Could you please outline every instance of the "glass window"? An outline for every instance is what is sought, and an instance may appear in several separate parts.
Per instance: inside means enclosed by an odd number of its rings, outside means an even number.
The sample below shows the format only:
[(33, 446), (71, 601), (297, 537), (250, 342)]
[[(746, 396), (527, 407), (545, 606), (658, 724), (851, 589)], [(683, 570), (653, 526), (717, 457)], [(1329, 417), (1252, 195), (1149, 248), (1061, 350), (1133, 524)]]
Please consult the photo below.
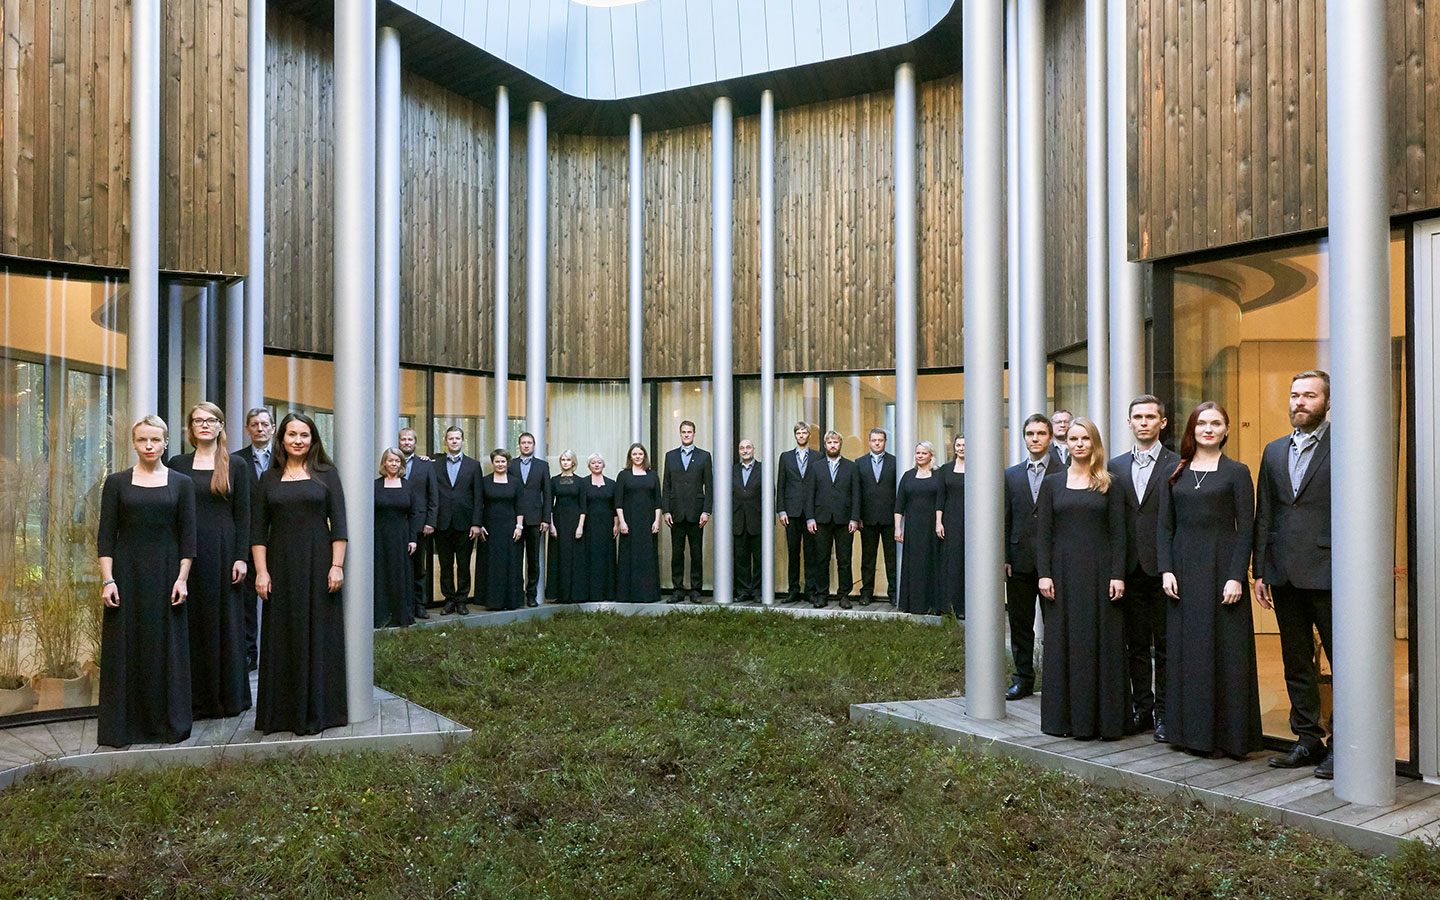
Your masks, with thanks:
[(327, 452), (333, 457), (334, 447), (334, 383), (333, 364), (330, 360), (267, 354), (264, 361), (264, 384), (265, 404), (274, 410), (276, 426), (290, 412), (302, 413), (313, 419)]
[(427, 430), (424, 425), (429, 419), (428, 374), (425, 370), (402, 367), (400, 371), (399, 392), (399, 418), (395, 430), (395, 437), (390, 439), (392, 447), (398, 443), (399, 429), (410, 428), (416, 430), (418, 452), (425, 453), (428, 449), (425, 444)]
[[(1049, 412), (1060, 409), (1070, 410), (1073, 417), (1088, 416), (1088, 350), (1084, 344), (1052, 356), (1049, 367), (1050, 381), (1049, 395), (1051, 403)], [(1104, 427), (1106, 423), (1099, 423)]]
[[(819, 427), (821, 383), (820, 377), (777, 377), (775, 384), (775, 459), (760, 461), (771, 467), (778, 465), (778, 455), (793, 447), (793, 429), (796, 422), (803, 421), (811, 424), (813, 429)], [(759, 378), (747, 378), (738, 382), (737, 393), (740, 427), (735, 440), (750, 439), (756, 448), (756, 456), (760, 457), (762, 405)], [(777, 523), (776, 530), (775, 579), (774, 590), (782, 593), (788, 586), (788, 560), (783, 529)], [(811, 445), (818, 446), (822, 443), (820, 434), (812, 434)]]
[(430, 438), (435, 454), (443, 454), (445, 433), (452, 426), (459, 426), (464, 432), (463, 450), (468, 455), (482, 459), (488, 456), (493, 438), (488, 429), (493, 383), (489, 377), (449, 372), (435, 372), (434, 379), (433, 414), (431, 419)]
[[(695, 423), (697, 431), (695, 442), (698, 447), (712, 450), (713, 430), (712, 382), (707, 380), (668, 381), (657, 384), (658, 401), (654, 414), (655, 445), (649, 447), (656, 473), (662, 473), (664, 456), (668, 450), (679, 446), (679, 428), (682, 421), (688, 420)], [(670, 529), (662, 525), (660, 555), (661, 583), (663, 590), (673, 588), (670, 565), (672, 550)], [(708, 589), (712, 584), (714, 546), (713, 531), (707, 528), (703, 540), (703, 586)]]
[(613, 478), (622, 469), (625, 452), (630, 443), (630, 412), (628, 383), (619, 381), (601, 382), (552, 382), (547, 385), (548, 448), (547, 457), (552, 473), (559, 473), (559, 454), (568, 449), (576, 454), (578, 471), (585, 472), (589, 455), (599, 452), (606, 462), (606, 474)]

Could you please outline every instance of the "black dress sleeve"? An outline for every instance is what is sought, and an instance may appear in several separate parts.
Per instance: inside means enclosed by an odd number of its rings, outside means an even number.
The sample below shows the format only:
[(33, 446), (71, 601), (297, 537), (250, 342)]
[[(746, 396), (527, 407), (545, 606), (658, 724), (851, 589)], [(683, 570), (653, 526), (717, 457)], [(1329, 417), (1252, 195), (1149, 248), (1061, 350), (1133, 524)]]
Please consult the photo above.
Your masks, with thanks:
[(1113, 479), (1106, 492), (1107, 504), (1107, 513), (1111, 560), (1110, 571), (1110, 580), (1123, 580), (1126, 573), (1127, 506), (1121, 484)]
[(1248, 466), (1236, 460), (1230, 467), (1230, 478), (1236, 518), (1236, 535), (1227, 569), (1227, 579), (1240, 581), (1244, 585), (1247, 581), (1247, 570), (1250, 559), (1254, 526), (1254, 492)]
[(625, 498), (626, 484), (629, 480), (628, 475), (628, 470), (617, 473), (615, 482), (614, 503), (617, 510), (622, 510), (624, 505)]
[(1053, 577), (1052, 567), (1053, 513), (1053, 487), (1051, 478), (1047, 477), (1042, 480), (1037, 499), (1037, 517), (1038, 521), (1035, 542), (1037, 575), (1041, 578)]
[(235, 536), (234, 541), (234, 552), (237, 559), (244, 560), (250, 546), (252, 475), (250, 467), (232, 455), (229, 459), (230, 465), (231, 509)]
[(178, 477), (177, 531), (179, 535), (179, 556), (183, 559), (194, 559), (197, 554), (196, 509), (195, 484), (190, 478), (179, 473), (175, 473)]
[(1157, 563), (1161, 573), (1174, 573), (1175, 569), (1173, 544), (1176, 524), (1173, 497), (1173, 486), (1162, 472), (1156, 472), (1154, 477), (1165, 477), (1163, 481), (1155, 487), (1158, 491), (1157, 542)]
[(326, 488), (326, 512), (329, 522), (330, 538), (332, 542), (347, 540), (347, 530), (345, 508), (345, 500), (338, 470), (332, 467), (320, 473), (316, 473)]
[(98, 557), (113, 557), (118, 535), (118, 521), (120, 502), (120, 494), (123, 478), (128, 477), (130, 470), (109, 475), (103, 483), (97, 541)]
[(256, 546), (264, 546), (268, 545), (269, 529), (269, 490), (275, 479), (271, 471), (268, 471), (254, 483), (251, 493), (251, 516), (250, 539), (252, 548)]

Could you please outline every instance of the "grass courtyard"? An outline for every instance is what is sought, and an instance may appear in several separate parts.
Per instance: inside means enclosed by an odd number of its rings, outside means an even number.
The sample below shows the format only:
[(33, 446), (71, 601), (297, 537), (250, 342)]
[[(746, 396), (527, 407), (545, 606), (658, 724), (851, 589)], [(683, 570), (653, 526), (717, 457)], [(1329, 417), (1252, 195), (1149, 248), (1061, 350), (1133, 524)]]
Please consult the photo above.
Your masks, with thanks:
[(190, 767), (96, 779), (62, 772), (34, 777), (0, 793), (0, 897), (136, 897), (851, 898), (1346, 897), (1427, 898), (1440, 897), (1440, 853), (1412, 847), (1396, 859), (1369, 859), (1304, 832), (1133, 793), (1106, 790), (1014, 762), (946, 748), (919, 736), (850, 725), (849, 703), (953, 695), (963, 690), (961, 632), (903, 622), (805, 619), (718, 611), (672, 616), (573, 615), (507, 627), (390, 633), (376, 638), (377, 683), (475, 729), (473, 738), (436, 757), (376, 753)]

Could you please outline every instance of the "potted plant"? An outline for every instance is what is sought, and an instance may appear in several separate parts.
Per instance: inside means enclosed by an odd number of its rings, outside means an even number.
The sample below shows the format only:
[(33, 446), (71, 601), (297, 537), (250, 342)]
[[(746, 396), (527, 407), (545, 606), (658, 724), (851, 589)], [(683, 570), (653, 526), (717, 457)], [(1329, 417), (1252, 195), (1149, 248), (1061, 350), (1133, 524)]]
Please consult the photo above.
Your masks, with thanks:
[(25, 624), (19, 586), (13, 586), (0, 596), (0, 716), (9, 715), (28, 711), (36, 705), (39, 698), (21, 673), (21, 646)]
[(84, 621), (88, 606), (83, 598), (85, 587), (67, 568), (57, 571), (53, 567), (40, 586), (31, 618), (31, 626), (41, 669), (33, 682), (42, 708), (63, 708), (91, 705), (91, 673), (80, 664), (86, 629)]

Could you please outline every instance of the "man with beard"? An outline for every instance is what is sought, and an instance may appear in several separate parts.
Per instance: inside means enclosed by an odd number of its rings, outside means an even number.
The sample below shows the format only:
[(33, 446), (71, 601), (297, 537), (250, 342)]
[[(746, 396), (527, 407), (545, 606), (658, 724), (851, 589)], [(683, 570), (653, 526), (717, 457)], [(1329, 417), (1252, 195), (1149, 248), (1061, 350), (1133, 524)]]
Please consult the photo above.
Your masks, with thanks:
[(1316, 764), (1316, 777), (1333, 778), (1333, 754), (1325, 744), (1313, 635), (1318, 630), (1326, 656), (1335, 664), (1332, 646), (1331, 569), (1331, 502), (1329, 421), (1330, 379), (1324, 371), (1309, 370), (1293, 376), (1288, 405), (1293, 432), (1271, 442), (1264, 451), (1258, 477), (1253, 566), (1255, 597), (1262, 607), (1275, 611), (1279, 630), (1284, 671), (1291, 708), (1290, 725), (1298, 740), (1287, 754), (1269, 759), (1270, 766), (1287, 769)]
[(824, 435), (825, 458), (812, 483), (807, 526), (809, 533), (818, 536), (815, 557), (816, 587), (810, 598), (813, 608), (824, 608), (829, 602), (829, 564), (832, 545), (836, 556), (840, 607), (844, 609), (853, 608), (849, 598), (853, 585), (853, 571), (851, 565), (853, 535), (857, 529), (860, 515), (860, 494), (858, 472), (856, 464), (841, 457), (842, 438), (838, 432), (831, 430)]
[(411, 555), (413, 582), (413, 594), (414, 618), (429, 619), (426, 608), (431, 552), (430, 545), (438, 514), (439, 485), (430, 458), (416, 453), (417, 436), (414, 429), (406, 427), (398, 433), (398, 445), (404, 460), (403, 476), (417, 499), (417, 503), (425, 509), (424, 527), (416, 536), (416, 550)]

